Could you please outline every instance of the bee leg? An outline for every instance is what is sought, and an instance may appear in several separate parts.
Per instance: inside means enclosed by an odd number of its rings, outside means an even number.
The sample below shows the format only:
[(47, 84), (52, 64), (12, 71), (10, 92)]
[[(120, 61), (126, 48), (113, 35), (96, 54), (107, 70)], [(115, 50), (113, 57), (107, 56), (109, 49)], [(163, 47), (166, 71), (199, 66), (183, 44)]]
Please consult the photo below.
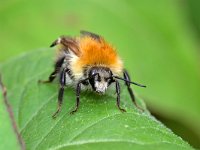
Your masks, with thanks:
[[(76, 87), (76, 104), (75, 109), (70, 112), (70, 114), (71, 114), (75, 113), (78, 109), (80, 101), (80, 97), (81, 85), (82, 82), (79, 82)], [(83, 79), (83, 81), (84, 81), (84, 80)]]
[(59, 90), (58, 101), (58, 106), (57, 111), (51, 116), (54, 118), (56, 118), (57, 114), (60, 112), (62, 104), (64, 91), (64, 87), (61, 86)]
[(90, 79), (91, 78), (92, 78), (98, 74), (95, 74), (93, 75), (92, 76), (79, 81), (77, 84), (76, 89), (76, 102), (75, 109), (70, 112), (70, 114), (72, 114), (76, 112), (78, 110), (80, 102), (80, 96), (81, 88), (81, 84), (82, 84), (86, 83), (84, 82)]
[(120, 86), (118, 81), (116, 80), (115, 79), (116, 86), (117, 100), (117, 105), (120, 111), (125, 112), (126, 112), (126, 110), (120, 107)]
[(51, 83), (56, 77), (58, 73), (59, 72), (62, 65), (64, 61), (64, 58), (66, 57), (61, 57), (63, 58), (58, 59), (55, 64), (55, 69), (54, 70), (50, 75), (48, 80), (43, 80), (45, 81), (42, 80), (37, 81), (40, 83)]
[(38, 80), (39, 83), (50, 83), (55, 79), (57, 72), (55, 71), (53, 71), (50, 75), (48, 80)]
[[(143, 110), (139, 105), (138, 107), (138, 103), (137, 105), (133, 91), (130, 86), (130, 83), (125, 81), (125, 85), (127, 86), (128, 91), (133, 103), (135, 104), (135, 106), (141, 110)], [(130, 78), (130, 77), (127, 71), (125, 69), (123, 75), (124, 73), (124, 79), (128, 80), (126, 81), (131, 81)]]
[(64, 88), (66, 81), (65, 83), (66, 71), (64, 68), (61, 73), (60, 80), (60, 87), (58, 97), (58, 106), (57, 111), (51, 116), (54, 118), (56, 118), (57, 114), (60, 112), (63, 100)]

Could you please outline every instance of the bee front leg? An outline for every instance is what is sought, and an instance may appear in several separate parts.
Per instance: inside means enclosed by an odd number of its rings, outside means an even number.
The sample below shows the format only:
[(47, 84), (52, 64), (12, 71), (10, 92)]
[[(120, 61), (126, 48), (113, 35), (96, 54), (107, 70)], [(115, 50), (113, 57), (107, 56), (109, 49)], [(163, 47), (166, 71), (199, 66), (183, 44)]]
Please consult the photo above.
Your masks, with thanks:
[(80, 102), (80, 96), (81, 88), (81, 84), (90, 79), (97, 75), (98, 74), (93, 74), (93, 75), (89, 77), (79, 81), (77, 84), (76, 89), (76, 102), (75, 109), (70, 112), (70, 114), (72, 114), (76, 112), (78, 110)]
[(54, 118), (56, 118), (57, 114), (60, 112), (63, 100), (64, 91), (64, 87), (66, 82), (65, 80), (66, 74), (66, 69), (63, 69), (60, 76), (60, 87), (58, 97), (58, 106), (57, 111), (51, 116)]
[(115, 79), (116, 86), (117, 100), (117, 105), (120, 111), (125, 112), (126, 112), (126, 110), (120, 107), (120, 86), (118, 81), (116, 80)]

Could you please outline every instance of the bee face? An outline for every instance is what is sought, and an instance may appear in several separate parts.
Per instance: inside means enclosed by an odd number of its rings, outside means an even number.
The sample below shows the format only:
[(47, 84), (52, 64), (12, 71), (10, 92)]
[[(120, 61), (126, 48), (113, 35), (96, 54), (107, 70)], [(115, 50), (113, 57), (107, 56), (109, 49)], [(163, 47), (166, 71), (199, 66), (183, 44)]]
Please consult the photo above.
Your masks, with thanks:
[(99, 94), (104, 94), (108, 87), (112, 82), (113, 81), (111, 77), (112, 75), (112, 74), (111, 70), (109, 68), (101, 67), (94, 67), (90, 69), (88, 76), (93, 78), (90, 78), (89, 82), (92, 87), (93, 91), (97, 92)]

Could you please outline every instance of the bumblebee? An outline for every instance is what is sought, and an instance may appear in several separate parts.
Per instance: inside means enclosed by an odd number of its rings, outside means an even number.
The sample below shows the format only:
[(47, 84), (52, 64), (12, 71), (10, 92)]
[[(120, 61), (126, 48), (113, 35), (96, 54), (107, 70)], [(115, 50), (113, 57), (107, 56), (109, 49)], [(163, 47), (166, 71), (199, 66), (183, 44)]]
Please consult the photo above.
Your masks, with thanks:
[[(80, 96), (81, 90), (86, 89), (90, 89), (95, 92), (99, 94), (104, 94), (109, 86), (114, 83), (117, 96), (116, 99), (117, 106), (121, 111), (125, 112), (126, 110), (120, 107), (120, 85), (118, 80), (124, 80), (133, 103), (137, 106), (134, 94), (129, 84), (134, 84), (141, 87), (147, 87), (145, 86), (131, 81), (128, 72), (124, 69), (122, 60), (118, 55), (115, 48), (105, 40), (102, 36), (89, 32), (85, 31), (81, 31), (79, 37), (62, 36), (53, 42), (50, 47), (58, 46), (57, 54), (54, 71), (50, 75), (48, 81), (38, 81), (44, 83), (49, 83), (53, 81), (57, 77), (59, 78), (59, 82), (60, 86), (58, 96), (58, 106), (57, 110), (52, 116), (54, 119), (59, 112), (60, 112), (63, 100), (64, 88), (66, 86), (74, 86), (76, 91), (76, 102), (75, 109), (70, 112), (73, 113), (77, 111), (79, 107), (80, 101)], [(120, 76), (123, 75), (123, 77)]]

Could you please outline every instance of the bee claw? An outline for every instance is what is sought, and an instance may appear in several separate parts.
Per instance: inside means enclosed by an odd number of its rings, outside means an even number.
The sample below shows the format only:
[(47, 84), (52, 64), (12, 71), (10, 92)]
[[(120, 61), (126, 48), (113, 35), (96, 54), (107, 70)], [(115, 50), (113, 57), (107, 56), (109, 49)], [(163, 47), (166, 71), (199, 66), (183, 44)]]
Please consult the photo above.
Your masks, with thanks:
[(57, 110), (52, 116), (53, 120), (54, 119), (56, 118), (58, 113), (59, 113), (61, 109), (61, 105), (59, 105)]
[(126, 112), (126, 110), (122, 108), (120, 108), (121, 113), (122, 112)]
[(58, 114), (53, 114), (52, 117), (54, 119), (56, 119), (57, 115)]
[(71, 111), (70, 113), (71, 115), (75, 113), (77, 111), (77, 107), (76, 109)]
[(54, 119), (58, 118), (57, 117), (57, 116), (53, 114), (52, 117)]
[(70, 114), (72, 115), (76, 112), (73, 111), (71, 111)]
[(50, 81), (48, 80), (38, 80), (39, 85), (41, 83), (50, 83)]

